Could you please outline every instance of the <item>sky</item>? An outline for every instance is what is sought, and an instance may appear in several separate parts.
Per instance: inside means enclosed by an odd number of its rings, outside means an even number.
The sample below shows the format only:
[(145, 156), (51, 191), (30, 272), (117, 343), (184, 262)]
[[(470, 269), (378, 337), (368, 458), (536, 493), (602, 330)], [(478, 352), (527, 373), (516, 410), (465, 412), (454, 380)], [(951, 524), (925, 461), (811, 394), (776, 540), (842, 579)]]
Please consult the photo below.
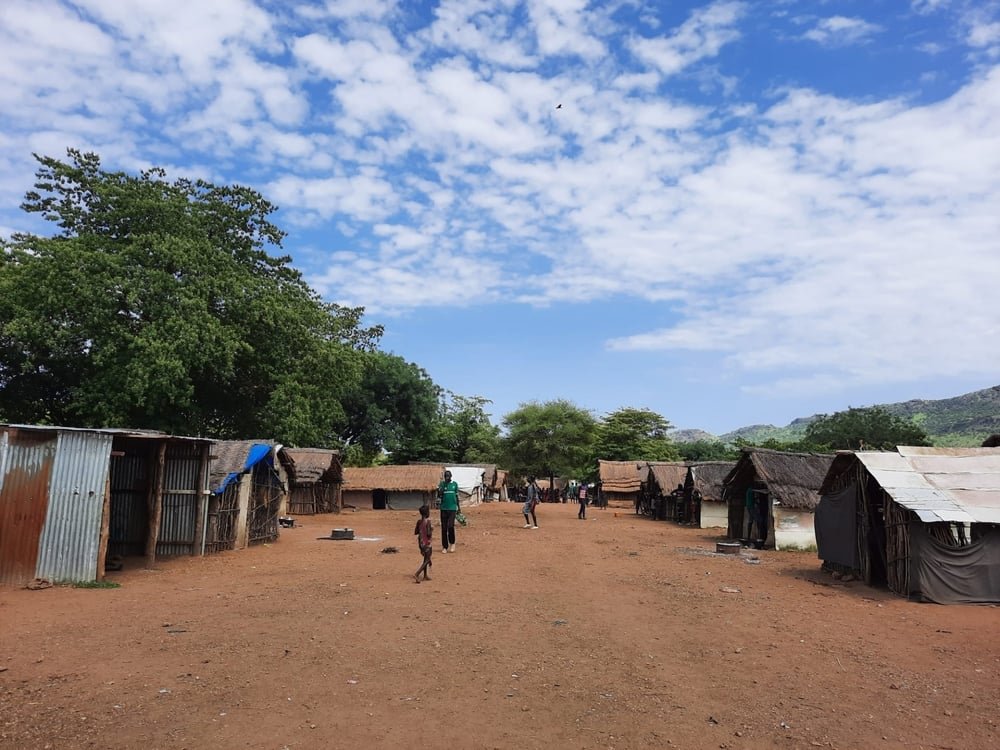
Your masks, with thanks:
[(279, 207), (274, 219), (288, 234), (282, 249), (327, 301), (366, 307), (366, 323), (386, 326), (381, 348), (421, 365), (440, 386), (459, 394), (489, 398), (495, 422), (524, 402), (565, 398), (599, 416), (625, 406), (653, 409), (677, 427), (715, 432), (886, 402), (954, 396), (1000, 383), (1000, 8), (999, 0), (720, 0), (713, 2), (542, 0), (316, 0), (3, 0), (0, 4), (0, 233), (46, 230), (18, 209), (36, 168), (32, 153), (63, 158), (68, 147), (97, 152), (109, 170), (164, 166), (171, 178), (185, 176), (252, 186)]

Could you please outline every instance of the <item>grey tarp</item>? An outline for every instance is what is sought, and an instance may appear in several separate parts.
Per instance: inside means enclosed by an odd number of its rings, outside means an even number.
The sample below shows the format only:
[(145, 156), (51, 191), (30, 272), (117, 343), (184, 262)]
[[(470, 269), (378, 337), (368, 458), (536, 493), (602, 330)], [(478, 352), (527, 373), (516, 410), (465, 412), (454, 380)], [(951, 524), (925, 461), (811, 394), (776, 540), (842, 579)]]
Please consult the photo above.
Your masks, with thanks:
[(951, 547), (944, 545), (930, 537), (924, 524), (915, 521), (909, 525), (911, 563), (910, 580), (910, 593), (919, 595), (921, 599), (941, 604), (960, 603), (1000, 603), (1000, 530), (990, 528), (976, 541), (964, 547)]
[(846, 487), (837, 493), (824, 494), (816, 508), (814, 520), (818, 557), (824, 561), (849, 567), (854, 570), (859, 568), (857, 542), (856, 483), (852, 482)]

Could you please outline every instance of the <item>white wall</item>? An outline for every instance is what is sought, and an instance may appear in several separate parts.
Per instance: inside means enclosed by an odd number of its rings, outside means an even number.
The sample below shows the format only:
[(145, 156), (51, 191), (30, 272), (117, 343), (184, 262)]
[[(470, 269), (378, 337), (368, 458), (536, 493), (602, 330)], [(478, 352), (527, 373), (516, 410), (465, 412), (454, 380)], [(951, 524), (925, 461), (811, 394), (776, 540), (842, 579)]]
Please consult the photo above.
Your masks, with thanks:
[(773, 514), (775, 549), (781, 550), (786, 549), (816, 549), (816, 543), (814, 522), (815, 516), (812, 511), (794, 510), (784, 509), (779, 506), (772, 506)]

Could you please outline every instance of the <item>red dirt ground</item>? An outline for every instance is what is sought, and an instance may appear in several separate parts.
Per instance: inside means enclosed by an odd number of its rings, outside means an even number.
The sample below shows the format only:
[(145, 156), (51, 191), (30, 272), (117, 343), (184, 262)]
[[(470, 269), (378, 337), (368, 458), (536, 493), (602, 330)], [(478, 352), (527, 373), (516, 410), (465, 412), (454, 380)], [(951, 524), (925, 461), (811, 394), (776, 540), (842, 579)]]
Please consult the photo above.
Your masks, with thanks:
[[(987, 748), (1000, 746), (1000, 608), (915, 604), (858, 583), (840, 584), (821, 572), (814, 554), (755, 551), (759, 563), (713, 554), (717, 534), (636, 517), (627, 509), (590, 510), (591, 520), (578, 522), (574, 505), (541, 505), (539, 530), (523, 529), (517, 503), (471, 508), (455, 554), (434, 553), (433, 581), (415, 586), (411, 577), (419, 562), (413, 530), (416, 512), (370, 511), (307, 518), (274, 544), (205, 558), (164, 561), (156, 571), (133, 569), (111, 575), (121, 589), (0, 589), (0, 748), (390, 748), (416, 746), (454, 748)], [(336, 525), (376, 540), (318, 541)]]

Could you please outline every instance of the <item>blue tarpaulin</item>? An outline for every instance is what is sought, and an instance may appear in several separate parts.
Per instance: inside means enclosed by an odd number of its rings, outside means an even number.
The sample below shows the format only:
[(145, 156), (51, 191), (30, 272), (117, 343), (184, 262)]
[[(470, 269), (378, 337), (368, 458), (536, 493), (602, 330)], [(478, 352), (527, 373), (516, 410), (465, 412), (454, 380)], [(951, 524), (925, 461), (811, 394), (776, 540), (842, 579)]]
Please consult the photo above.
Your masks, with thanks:
[(230, 472), (213, 492), (214, 494), (221, 495), (232, 481), (233, 481), (243, 473), (250, 470), (258, 463), (263, 460), (271, 461), (271, 456), (272, 446), (268, 444), (254, 444), (250, 449), (244, 466), (242, 470), (237, 472)]

